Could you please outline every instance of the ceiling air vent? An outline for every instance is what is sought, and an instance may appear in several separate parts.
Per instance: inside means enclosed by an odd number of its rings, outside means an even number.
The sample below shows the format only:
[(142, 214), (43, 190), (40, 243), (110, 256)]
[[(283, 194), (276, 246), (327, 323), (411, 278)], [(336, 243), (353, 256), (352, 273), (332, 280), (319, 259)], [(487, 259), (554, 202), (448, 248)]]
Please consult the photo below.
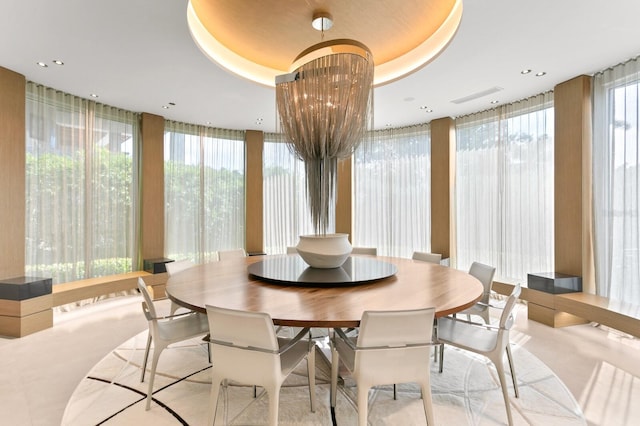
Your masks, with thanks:
[(488, 89), (463, 97), (457, 99), (451, 100), (452, 103), (459, 104), (463, 103), (483, 97), (503, 90), (503, 88), (495, 86)]

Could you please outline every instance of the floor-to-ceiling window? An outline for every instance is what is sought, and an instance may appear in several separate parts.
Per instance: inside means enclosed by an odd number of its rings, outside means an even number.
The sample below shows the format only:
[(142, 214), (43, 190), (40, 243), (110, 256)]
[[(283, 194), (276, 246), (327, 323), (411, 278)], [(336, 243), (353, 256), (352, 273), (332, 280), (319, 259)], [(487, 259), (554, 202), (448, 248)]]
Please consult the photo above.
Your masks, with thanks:
[[(263, 198), (264, 247), (267, 254), (285, 253), (287, 247), (297, 245), (299, 235), (312, 234), (314, 231), (306, 195), (306, 189), (304, 163), (293, 154), (280, 135), (269, 133), (264, 135), (263, 163)], [(330, 226), (329, 232), (333, 232), (335, 225)]]
[(165, 252), (168, 257), (176, 260), (189, 259), (197, 263), (201, 263), (216, 259), (216, 251), (239, 248), (243, 248), (245, 241), (245, 152), (243, 131), (225, 130), (169, 121), (165, 121), (164, 157), (165, 165)]
[(28, 82), (26, 98), (26, 274), (52, 277), (54, 284), (86, 278), (126, 272), (137, 269), (138, 235), (138, 205), (137, 180), (139, 114), (121, 110)]
[(359, 146), (355, 154), (353, 201), (353, 232), (352, 241), (354, 246), (376, 247), (379, 255), (410, 257), (414, 251), (430, 251), (430, 214), (431, 210), (430, 179), (431, 172), (430, 155), (430, 125), (424, 124), (410, 127), (375, 131)]
[(604, 296), (640, 305), (640, 134), (639, 130), (640, 116), (640, 63), (635, 59), (606, 70), (594, 76), (594, 93), (593, 172), (594, 249), (597, 293)]
[(456, 267), (467, 270), (473, 261), (477, 261), (497, 267), (496, 278), (508, 282), (526, 283), (526, 273), (554, 271), (553, 219), (554, 129), (553, 93), (546, 93), (492, 110), (470, 115), (456, 119), (456, 167), (455, 190), (456, 240)]

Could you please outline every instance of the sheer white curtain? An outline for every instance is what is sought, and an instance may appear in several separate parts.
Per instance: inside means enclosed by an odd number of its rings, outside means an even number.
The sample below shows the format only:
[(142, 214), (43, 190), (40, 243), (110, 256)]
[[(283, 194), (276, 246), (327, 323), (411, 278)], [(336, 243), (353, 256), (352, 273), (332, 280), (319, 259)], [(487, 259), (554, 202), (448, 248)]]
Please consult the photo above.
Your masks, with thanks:
[(164, 157), (165, 165), (165, 252), (168, 257), (175, 260), (189, 259), (197, 263), (203, 263), (215, 259), (215, 251), (239, 248), (244, 248), (245, 237), (245, 151), (243, 131), (219, 129), (170, 121), (165, 121)]
[[(296, 246), (300, 235), (313, 234), (314, 231), (306, 195), (305, 171), (303, 162), (296, 157), (282, 140), (282, 135), (267, 133), (264, 137), (263, 164), (263, 200), (264, 245), (266, 254), (286, 253), (286, 246)], [(335, 232), (335, 219), (330, 225), (328, 232)]]
[(640, 94), (640, 65), (637, 58), (594, 75), (594, 95), (593, 170), (594, 248), (597, 294), (640, 305), (640, 152), (639, 148)]
[(467, 270), (473, 261), (477, 261), (497, 267), (496, 277), (504, 281), (525, 283), (527, 273), (553, 271), (554, 248), (553, 243), (553, 160), (553, 93), (547, 93), (495, 109), (456, 119), (456, 180), (455, 184), (456, 244), (456, 268)]
[(139, 116), (135, 113), (124, 111), (28, 82), (26, 97), (26, 275), (49, 276), (57, 283), (130, 271), (138, 267), (138, 180)]
[(431, 151), (430, 128), (428, 124), (409, 127), (384, 130), (372, 132), (355, 152), (354, 181), (353, 232), (352, 241), (354, 246), (376, 247), (379, 255), (410, 257), (414, 251), (430, 251), (431, 171)]

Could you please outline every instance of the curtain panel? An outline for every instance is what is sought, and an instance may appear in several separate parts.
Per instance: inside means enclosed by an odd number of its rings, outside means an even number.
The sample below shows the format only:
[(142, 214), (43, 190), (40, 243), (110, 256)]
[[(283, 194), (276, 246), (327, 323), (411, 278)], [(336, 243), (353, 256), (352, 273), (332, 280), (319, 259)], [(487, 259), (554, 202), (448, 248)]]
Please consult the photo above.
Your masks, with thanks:
[(353, 216), (353, 232), (352, 241), (354, 246), (376, 247), (379, 255), (389, 256), (410, 257), (414, 251), (430, 251), (431, 225), (431, 150), (430, 127), (427, 123), (422, 125), (370, 132), (354, 153)]
[(138, 202), (139, 115), (28, 82), (26, 90), (26, 262), (25, 271), (26, 275), (51, 276), (54, 284), (88, 278), (132, 271), (138, 264), (138, 237), (139, 225)]
[(204, 263), (217, 259), (217, 251), (239, 248), (244, 248), (245, 240), (245, 158), (244, 131), (219, 129), (171, 121), (165, 121), (164, 153), (165, 175), (165, 252), (168, 257), (175, 260), (190, 260), (197, 263)]
[[(297, 246), (300, 235), (313, 234), (314, 230), (307, 200), (304, 163), (293, 154), (288, 145), (283, 140), (282, 135), (273, 133), (264, 133), (263, 165), (263, 199), (264, 247), (267, 254), (286, 253), (287, 247)], [(328, 232), (335, 232), (335, 220), (331, 220)]]
[(456, 175), (455, 190), (456, 266), (466, 271), (475, 260), (496, 267), (496, 278), (506, 282), (526, 282), (527, 273), (553, 271), (554, 248), (553, 241), (553, 184), (554, 162), (553, 93), (546, 93), (495, 109), (456, 119)]
[(594, 75), (593, 89), (593, 194), (594, 224), (594, 250), (597, 294), (614, 299), (640, 305), (640, 152), (639, 148), (640, 94), (640, 65), (637, 58)]

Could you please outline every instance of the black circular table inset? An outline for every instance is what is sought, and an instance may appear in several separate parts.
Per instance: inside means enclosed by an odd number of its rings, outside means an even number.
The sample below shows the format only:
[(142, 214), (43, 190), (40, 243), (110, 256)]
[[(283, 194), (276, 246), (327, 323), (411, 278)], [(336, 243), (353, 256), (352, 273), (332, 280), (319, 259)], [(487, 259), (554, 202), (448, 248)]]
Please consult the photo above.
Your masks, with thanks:
[(258, 279), (279, 284), (313, 286), (321, 287), (328, 286), (348, 286), (368, 283), (393, 276), (397, 271), (396, 265), (372, 258), (360, 257), (349, 257), (341, 267), (325, 269), (311, 267), (298, 256), (270, 258), (248, 265), (248, 273)]

